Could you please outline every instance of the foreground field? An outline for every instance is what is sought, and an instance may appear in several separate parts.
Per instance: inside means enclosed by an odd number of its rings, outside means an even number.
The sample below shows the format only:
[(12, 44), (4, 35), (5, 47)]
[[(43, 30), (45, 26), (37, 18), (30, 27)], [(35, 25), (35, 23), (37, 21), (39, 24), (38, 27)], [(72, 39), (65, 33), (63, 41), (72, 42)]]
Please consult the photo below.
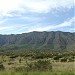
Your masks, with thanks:
[[(51, 53), (47, 52), (48, 53), (44, 52), (46, 53), (41, 52), (43, 53), (31, 53), (33, 54), (29, 53), (31, 54), (17, 55), (13, 54), (8, 55), (6, 54), (0, 55), (0, 75), (75, 75), (75, 55), (71, 53), (67, 54), (69, 53), (56, 53), (58, 54), (54, 53), (55, 54)], [(23, 54), (23, 52), (21, 53)]]
[(65, 72), (48, 72), (50, 71), (44, 72), (38, 72), (40, 71), (36, 72), (38, 71), (34, 72), (16, 72), (10, 71), (12, 72), (8, 71), (2, 71), (1, 70), (0, 75), (75, 75), (75, 73), (70, 71), (68, 72), (69, 71)]
[[(8, 61), (7, 62), (4, 62), (5, 70), (4, 71), (0, 71), (0, 75), (75, 75), (75, 62), (52, 62), (52, 70), (49, 71), (49, 70), (48, 71), (28, 71), (24, 69), (23, 71), (23, 66), (26, 66), (26, 61), (24, 60), (21, 61), (21, 63), (18, 62), (18, 60), (16, 60), (14, 62), (16, 62), (14, 65), (13, 63), (10, 63), (10, 65), (6, 63), (8, 63)], [(19, 68), (18, 71), (16, 71), (14, 70), (15, 68)], [(30, 63), (30, 62), (33, 62), (34, 60), (28, 60), (28, 61)], [(43, 60), (47, 60), (47, 59), (43, 59)], [(38, 60), (37, 61), (38, 61)], [(21, 69), (20, 69), (21, 68)], [(19, 69), (20, 69), (20, 70)]]
[[(50, 65), (52, 66), (52, 70), (50, 70), (55, 72), (58, 71), (75, 71), (75, 62), (74, 61), (72, 62), (64, 62), (56, 61), (50, 58), (38, 59), (31, 59), (30, 57), (26, 58), (22, 57), (11, 58), (8, 56), (1, 56), (0, 59), (0, 64), (4, 64), (3, 65), (6, 71), (7, 70), (14, 70), (14, 69), (19, 67), (20, 68), (28, 66), (28, 64), (32, 65), (34, 62), (41, 61), (47, 61), (51, 63)], [(47, 63), (45, 62), (41, 62), (41, 64), (39, 64), (39, 66), (43, 64), (44, 66), (45, 64), (43, 63)], [(46, 65), (48, 64), (45, 65), (47, 66), (50, 64)], [(44, 67), (43, 66), (43, 68), (44, 68)]]

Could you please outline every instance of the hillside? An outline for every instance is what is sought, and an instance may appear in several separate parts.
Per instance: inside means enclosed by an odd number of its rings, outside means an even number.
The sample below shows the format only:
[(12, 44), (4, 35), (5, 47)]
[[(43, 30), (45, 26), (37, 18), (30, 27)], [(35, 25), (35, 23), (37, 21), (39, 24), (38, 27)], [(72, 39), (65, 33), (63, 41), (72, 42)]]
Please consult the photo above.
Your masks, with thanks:
[(9, 47), (11, 49), (16, 49), (20, 48), (29, 49), (44, 49), (47, 50), (45, 49), (50, 50), (75, 50), (75, 40), (74, 33), (66, 32), (59, 32), (61, 31), (52, 32), (54, 31), (50, 32), (44, 32), (46, 31), (42, 32), (34, 32), (36, 31), (28, 33), (19, 34), (13, 35), (15, 34), (7, 35), (0, 35), (0, 48)]

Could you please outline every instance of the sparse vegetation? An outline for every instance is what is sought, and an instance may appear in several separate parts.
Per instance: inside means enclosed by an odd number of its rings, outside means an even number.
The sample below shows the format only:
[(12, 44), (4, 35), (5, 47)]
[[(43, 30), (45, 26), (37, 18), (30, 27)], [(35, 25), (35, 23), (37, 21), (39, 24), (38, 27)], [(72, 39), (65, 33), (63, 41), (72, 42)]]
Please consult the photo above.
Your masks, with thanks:
[[(12, 75), (12, 74), (16, 75), (20, 74), (18, 75), (41, 75), (42, 72), (44, 75), (74, 75), (75, 68), (74, 65), (75, 67), (74, 63), (75, 64), (74, 60), (75, 60), (74, 52), (71, 52), (71, 53), (67, 51), (61, 52), (55, 52), (57, 53), (48, 51), (43, 52), (41, 51), (37, 52), (35, 51), (31, 52), (27, 51), (29, 52), (26, 51), (22, 52), (22, 56), (21, 53), (18, 53), (18, 56), (16, 52), (15, 54), (16, 51), (14, 52), (10, 52), (8, 56), (8, 54), (4, 54), (0, 55), (0, 62), (1, 60), (0, 65), (0, 71), (1, 69), (0, 74), (3, 75)], [(43, 59), (42, 57), (43, 55)], [(38, 57), (40, 58), (37, 58)], [(11, 72), (12, 71), (14, 72)]]

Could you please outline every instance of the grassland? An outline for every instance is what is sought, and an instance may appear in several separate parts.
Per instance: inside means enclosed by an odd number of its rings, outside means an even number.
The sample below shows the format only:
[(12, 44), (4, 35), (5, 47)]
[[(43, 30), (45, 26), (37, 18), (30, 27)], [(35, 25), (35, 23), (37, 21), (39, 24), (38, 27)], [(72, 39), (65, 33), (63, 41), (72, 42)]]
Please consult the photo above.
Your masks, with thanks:
[[(39, 59), (35, 60), (33, 60), (29, 58), (26, 59), (22, 57), (23, 58), (19, 57), (18, 57), (14, 59), (12, 59), (7, 56), (8, 57), (4, 56), (6, 57), (1, 57), (1, 59), (0, 60), (5, 62), (1, 63), (4, 65), (5, 69), (5, 70), (0, 71), (0, 75), (75, 75), (74, 70), (75, 72), (75, 62), (62, 62), (58, 61), (60, 62), (52, 61), (49, 59), (41, 59), (42, 60), (49, 60), (52, 64), (52, 70), (50, 71), (28, 71), (28, 72), (24, 70), (22, 71), (16, 71), (13, 69), (20, 67), (20, 68), (24, 66), (27, 66), (27, 62), (28, 63), (34, 62), (39, 60)], [(19, 61), (21, 58), (21, 62)], [(2, 58), (3, 58), (3, 59), (2, 60)], [(7, 61), (4, 61), (5, 60)]]
[(10, 71), (12, 72), (8, 71), (2, 71), (1, 73), (0, 71), (0, 75), (75, 75), (75, 73), (73, 72), (48, 72), (50, 71), (46, 72), (36, 72), (38, 71), (34, 72), (16, 72)]
[(75, 58), (74, 54), (70, 53), (71, 54), (63, 53), (57, 53), (57, 54), (55, 53), (51, 55), (51, 53), (46, 53), (40, 54), (42, 53), (34, 54), (34, 52), (31, 56), (31, 54), (23, 55), (17, 55), (13, 54), (7, 55), (6, 54), (0, 55), (0, 75), (75, 75)]

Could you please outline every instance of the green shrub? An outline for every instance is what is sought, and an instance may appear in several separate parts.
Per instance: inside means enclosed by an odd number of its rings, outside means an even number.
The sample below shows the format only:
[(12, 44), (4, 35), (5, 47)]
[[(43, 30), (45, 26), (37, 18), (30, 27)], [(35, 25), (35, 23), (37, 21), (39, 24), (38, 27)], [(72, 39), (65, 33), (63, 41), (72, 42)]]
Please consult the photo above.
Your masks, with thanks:
[(69, 62), (74, 62), (74, 59), (73, 58), (69, 58)]
[(15, 64), (13, 62), (9, 62), (8, 65), (10, 65)]
[(19, 59), (19, 63), (21, 63), (21, 59)]
[(62, 57), (61, 62), (67, 62), (67, 58), (63, 58)]
[(56, 60), (60, 60), (58, 59), (62, 58), (62, 55), (57, 55), (56, 57), (55, 55), (53, 59)]
[(39, 60), (39, 61), (31, 63), (27, 63), (27, 66), (21, 66), (14, 69), (17, 71), (27, 71), (25, 72), (32, 71), (51, 71), (52, 69), (52, 64), (47, 60)]
[(4, 70), (5, 68), (3, 64), (0, 64), (0, 70)]
[(35, 64), (28, 64), (28, 70), (34, 70), (45, 71), (52, 70), (52, 64), (47, 60), (40, 60), (36, 62), (33, 63)]
[(15, 71), (19, 71), (17, 72), (22, 71), (27, 71), (27, 68), (24, 66), (19, 66), (21, 67), (17, 67), (16, 66)]

